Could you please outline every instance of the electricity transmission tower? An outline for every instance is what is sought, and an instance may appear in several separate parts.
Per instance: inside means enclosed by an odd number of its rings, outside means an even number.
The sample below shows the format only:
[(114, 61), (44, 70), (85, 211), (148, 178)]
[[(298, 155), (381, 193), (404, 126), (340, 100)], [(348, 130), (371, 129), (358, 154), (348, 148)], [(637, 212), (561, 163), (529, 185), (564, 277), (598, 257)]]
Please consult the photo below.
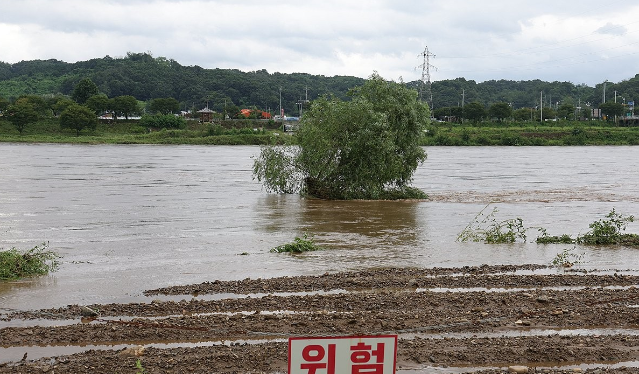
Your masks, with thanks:
[(423, 59), (423, 63), (417, 67), (422, 69), (421, 81), (420, 90), (420, 101), (424, 101), (424, 94), (428, 101), (429, 106), (432, 111), (432, 92), (431, 88), (430, 67), (437, 71), (436, 67), (430, 64), (430, 57), (437, 57), (429, 51), (427, 45), (424, 50), (420, 55)]

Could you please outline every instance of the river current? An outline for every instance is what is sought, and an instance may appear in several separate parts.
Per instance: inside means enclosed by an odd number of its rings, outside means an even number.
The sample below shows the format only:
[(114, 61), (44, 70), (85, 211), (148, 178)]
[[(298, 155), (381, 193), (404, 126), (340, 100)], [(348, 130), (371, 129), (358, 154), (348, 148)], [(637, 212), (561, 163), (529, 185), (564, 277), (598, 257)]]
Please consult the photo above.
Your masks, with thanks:
[[(62, 256), (60, 270), (44, 277), (0, 283), (0, 310), (46, 308), (75, 304), (144, 301), (143, 290), (222, 279), (240, 279), (330, 272), (384, 266), (447, 267), (488, 264), (550, 263), (557, 254), (571, 245), (535, 245), (536, 230), (530, 229), (527, 242), (508, 245), (457, 242), (457, 235), (483, 211), (487, 214), (496, 208), (495, 219), (522, 218), (525, 227), (545, 227), (550, 235), (586, 233), (589, 223), (602, 218), (612, 209), (624, 215), (639, 214), (639, 147), (428, 147), (428, 160), (416, 170), (413, 185), (430, 194), (429, 201), (326, 201), (307, 199), (294, 195), (270, 195), (252, 177), (252, 157), (259, 153), (259, 147), (243, 146), (76, 145), (0, 143), (0, 248), (29, 249), (44, 242)], [(639, 269), (639, 250), (630, 248), (580, 248), (575, 249), (583, 255), (581, 268)], [(289, 242), (307, 232), (326, 250), (296, 256), (269, 253), (270, 248)], [(639, 222), (628, 225), (628, 232), (639, 233)]]

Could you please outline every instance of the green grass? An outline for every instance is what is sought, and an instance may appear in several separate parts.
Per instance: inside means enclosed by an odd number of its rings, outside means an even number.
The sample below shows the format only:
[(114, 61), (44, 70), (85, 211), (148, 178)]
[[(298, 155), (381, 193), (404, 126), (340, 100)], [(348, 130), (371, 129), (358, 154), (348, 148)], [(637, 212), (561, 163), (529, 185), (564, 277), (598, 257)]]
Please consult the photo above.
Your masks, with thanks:
[(53, 118), (44, 119), (27, 126), (22, 135), (7, 121), (3, 121), (0, 117), (0, 142), (39, 143), (103, 144), (181, 144), (204, 145), (246, 145), (289, 144), (295, 140), (292, 136), (274, 129), (270, 130), (254, 127), (252, 123), (239, 122), (227, 123), (225, 127), (202, 124), (195, 121), (190, 121), (185, 129), (151, 129), (141, 126), (135, 121), (120, 121), (112, 123), (99, 123), (95, 130), (83, 130), (78, 137), (74, 131), (61, 130), (58, 121)]
[(44, 243), (26, 251), (20, 251), (15, 248), (8, 250), (0, 251), (0, 280), (13, 280), (22, 278), (47, 274), (58, 269), (59, 264), (58, 259), (59, 257), (57, 253), (47, 250), (48, 244)]
[(506, 123), (483, 123), (458, 125), (460, 124), (435, 123), (430, 126), (422, 141), (422, 145), (431, 146), (544, 146), (593, 145), (639, 145), (639, 127), (620, 127), (610, 123), (599, 121), (582, 122), (568, 121), (539, 124), (534, 122)]
[[(186, 129), (149, 129), (132, 120), (109, 123), (101, 122), (94, 131), (83, 130), (78, 138), (73, 131), (61, 130), (57, 118), (46, 118), (26, 127), (22, 136), (18, 132), (10, 123), (0, 117), (0, 142), (32, 142), (95, 144), (182, 144), (205, 145), (239, 145), (292, 144), (296, 142), (295, 137), (280, 131), (275, 123), (243, 121), (226, 121), (221, 124), (203, 124), (196, 121), (186, 121)], [(561, 121), (548, 123), (530, 122), (499, 123), (491, 122), (456, 124), (434, 122), (428, 127), (428, 131), (421, 140), (422, 146), (558, 146), (581, 145), (639, 145), (639, 127), (621, 127), (609, 122), (599, 121)]]

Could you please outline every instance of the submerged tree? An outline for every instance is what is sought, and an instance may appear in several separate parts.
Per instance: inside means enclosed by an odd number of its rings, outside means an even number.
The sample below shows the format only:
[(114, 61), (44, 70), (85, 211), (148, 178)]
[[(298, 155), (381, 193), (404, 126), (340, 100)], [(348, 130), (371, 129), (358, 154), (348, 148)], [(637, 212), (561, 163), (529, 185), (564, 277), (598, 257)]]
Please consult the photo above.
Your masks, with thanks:
[(373, 74), (363, 85), (351, 91), (352, 101), (345, 101), (332, 97), (323, 97), (314, 101), (302, 119), (300, 129), (297, 134), (298, 146), (264, 146), (254, 164), (254, 177), (263, 183), (268, 191), (279, 193), (301, 193), (316, 197), (330, 199), (375, 199), (426, 198), (424, 193), (408, 186), (416, 169), (426, 158), (426, 152), (418, 145), (430, 117), (427, 105), (419, 102), (417, 92), (407, 88), (403, 84), (385, 80), (377, 74)]

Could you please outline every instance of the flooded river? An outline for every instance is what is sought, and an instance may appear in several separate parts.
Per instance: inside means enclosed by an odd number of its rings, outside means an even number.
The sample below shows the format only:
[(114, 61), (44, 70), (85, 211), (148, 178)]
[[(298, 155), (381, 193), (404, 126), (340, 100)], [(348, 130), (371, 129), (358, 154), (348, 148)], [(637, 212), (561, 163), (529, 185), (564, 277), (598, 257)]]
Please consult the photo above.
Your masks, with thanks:
[[(321, 201), (266, 193), (252, 177), (252, 157), (260, 151), (256, 146), (187, 146), (0, 144), (0, 247), (27, 249), (44, 242), (63, 256), (60, 270), (49, 276), (0, 284), (0, 309), (26, 309), (113, 302), (148, 301), (141, 293), (146, 289), (224, 279), (237, 279), (320, 273), (380, 266), (417, 266), (422, 267), (497, 264), (549, 263), (566, 245), (535, 245), (536, 230), (529, 231), (528, 243), (501, 245), (456, 242), (457, 235), (489, 204), (488, 211), (497, 207), (496, 219), (522, 218), (526, 227), (546, 227), (550, 235), (586, 233), (589, 223), (604, 217), (612, 208), (625, 215), (639, 214), (639, 174), (636, 167), (639, 147), (427, 147), (428, 160), (416, 171), (414, 185), (432, 195), (430, 200), (417, 202)], [(578, 248), (584, 255), (582, 268), (639, 269), (639, 251), (631, 248)], [(270, 248), (289, 242), (307, 232), (328, 250), (297, 256), (269, 253)], [(628, 226), (628, 232), (639, 232), (639, 222)]]

